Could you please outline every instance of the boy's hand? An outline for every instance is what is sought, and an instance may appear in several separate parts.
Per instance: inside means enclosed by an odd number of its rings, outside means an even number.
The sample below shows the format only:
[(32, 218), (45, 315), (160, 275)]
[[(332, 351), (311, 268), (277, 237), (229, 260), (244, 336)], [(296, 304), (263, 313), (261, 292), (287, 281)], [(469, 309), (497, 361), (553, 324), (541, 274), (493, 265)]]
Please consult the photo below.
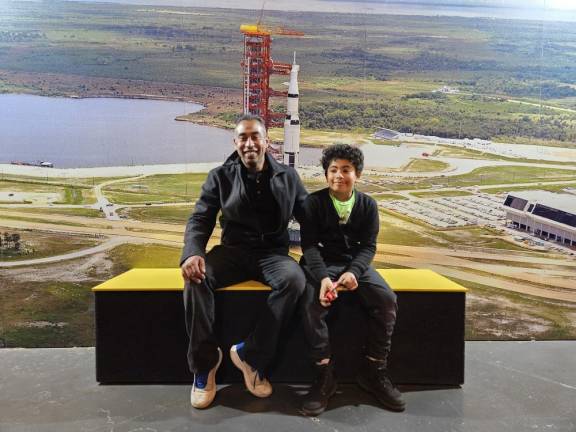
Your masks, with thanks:
[(355, 290), (358, 286), (358, 284), (356, 278), (354, 274), (350, 272), (344, 272), (340, 277), (336, 283), (338, 285), (340, 285), (351, 291)]
[(332, 301), (336, 299), (338, 295), (336, 290), (337, 284), (332, 282), (330, 278), (324, 278), (321, 282), (319, 297), (320, 304), (325, 307), (330, 306)]

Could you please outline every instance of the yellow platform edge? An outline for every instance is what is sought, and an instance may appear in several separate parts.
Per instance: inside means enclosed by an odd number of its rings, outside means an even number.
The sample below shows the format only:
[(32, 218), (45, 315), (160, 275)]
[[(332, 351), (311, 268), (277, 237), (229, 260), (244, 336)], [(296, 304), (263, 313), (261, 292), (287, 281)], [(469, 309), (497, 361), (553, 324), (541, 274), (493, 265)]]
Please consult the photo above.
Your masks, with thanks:
[[(91, 291), (98, 292), (129, 291), (182, 291), (184, 284), (179, 268), (158, 268), (152, 269), (142, 268), (140, 269), (132, 269), (94, 287)], [(429, 269), (378, 269), (378, 271), (394, 291), (421, 292), (468, 292), (466, 288)], [(217, 291), (270, 291), (269, 287), (257, 281), (247, 281), (224, 288)]]

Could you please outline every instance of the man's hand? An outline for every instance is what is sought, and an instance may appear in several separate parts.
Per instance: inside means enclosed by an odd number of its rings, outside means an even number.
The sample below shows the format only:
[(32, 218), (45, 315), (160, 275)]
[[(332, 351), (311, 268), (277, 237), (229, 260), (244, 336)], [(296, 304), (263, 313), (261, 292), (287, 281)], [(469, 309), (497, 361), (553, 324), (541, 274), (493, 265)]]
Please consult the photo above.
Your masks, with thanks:
[(205, 259), (201, 256), (196, 255), (188, 258), (185, 261), (181, 266), (182, 277), (186, 280), (190, 280), (194, 283), (198, 284), (204, 280), (206, 271), (205, 266)]
[(340, 277), (336, 283), (341, 286), (342, 286), (351, 291), (355, 290), (358, 286), (358, 284), (356, 278), (354, 274), (350, 272), (344, 272)]
[(333, 283), (330, 278), (326, 277), (321, 282), (319, 297), (320, 304), (325, 307), (331, 306), (331, 302), (337, 298), (336, 284)]

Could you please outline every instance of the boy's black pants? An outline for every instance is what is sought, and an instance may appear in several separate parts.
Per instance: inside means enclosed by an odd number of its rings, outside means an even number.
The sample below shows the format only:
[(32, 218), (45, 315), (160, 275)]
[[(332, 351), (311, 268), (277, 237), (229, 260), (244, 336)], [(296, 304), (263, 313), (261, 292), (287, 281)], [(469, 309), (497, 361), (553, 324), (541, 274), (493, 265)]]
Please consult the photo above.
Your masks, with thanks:
[[(396, 320), (397, 310), (396, 295), (377, 271), (370, 267), (357, 281), (359, 286), (354, 292), (358, 297), (367, 315), (368, 328), (367, 343), (365, 354), (379, 360), (387, 361), (391, 346), (391, 340)], [(326, 321), (326, 317), (332, 307), (337, 307), (337, 299), (333, 306), (325, 307), (320, 304), (319, 299), (320, 284), (308, 276), (306, 288), (303, 298), (303, 323), (306, 335), (311, 348), (311, 359), (316, 362), (326, 358), (331, 358), (331, 351), (328, 327)], [(326, 263), (329, 276), (335, 282), (347, 268), (347, 264)], [(305, 274), (311, 274), (304, 264)]]
[(215, 247), (206, 255), (206, 278), (199, 285), (186, 281), (184, 291), (184, 300), (186, 328), (189, 336), (188, 361), (190, 369), (193, 373), (209, 371), (216, 363), (218, 358), (217, 351), (218, 343), (213, 332), (215, 312), (214, 290), (248, 280), (257, 280), (271, 287), (272, 291), (267, 299), (267, 308), (253, 332), (245, 340), (245, 359), (248, 364), (263, 373), (275, 354), (280, 331), (284, 325), (292, 316), (295, 307), (305, 289), (305, 277), (299, 264), (286, 254), (258, 251), (220, 245)]

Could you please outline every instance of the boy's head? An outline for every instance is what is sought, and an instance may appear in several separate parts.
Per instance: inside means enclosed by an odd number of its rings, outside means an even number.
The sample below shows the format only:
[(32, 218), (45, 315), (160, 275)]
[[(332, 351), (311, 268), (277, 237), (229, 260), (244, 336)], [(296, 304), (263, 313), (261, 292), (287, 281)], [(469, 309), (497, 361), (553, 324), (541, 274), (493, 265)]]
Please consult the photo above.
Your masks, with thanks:
[(321, 163), (324, 170), (328, 185), (332, 193), (338, 198), (342, 198), (347, 199), (352, 193), (356, 179), (359, 178), (363, 169), (364, 161), (363, 153), (359, 148), (344, 144), (337, 144), (324, 149), (322, 155)]

